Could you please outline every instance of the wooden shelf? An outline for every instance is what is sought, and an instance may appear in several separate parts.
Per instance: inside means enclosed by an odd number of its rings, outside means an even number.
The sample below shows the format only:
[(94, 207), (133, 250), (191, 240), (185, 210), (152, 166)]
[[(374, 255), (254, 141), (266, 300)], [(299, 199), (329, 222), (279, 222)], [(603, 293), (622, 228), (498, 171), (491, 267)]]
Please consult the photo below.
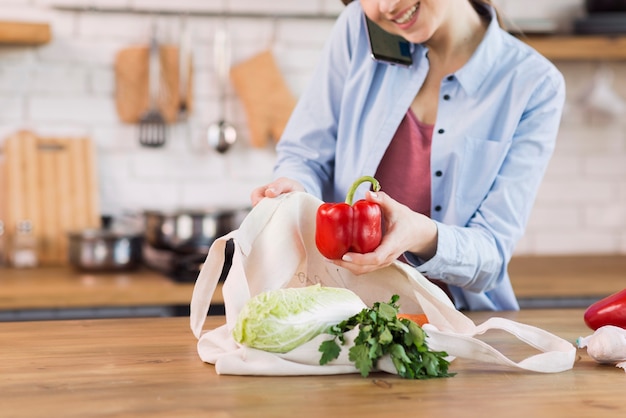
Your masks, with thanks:
[[(194, 7), (193, 16), (198, 17), (234, 18), (255, 19), (269, 19), (273, 20), (278, 19), (315, 20), (336, 20), (339, 15), (335, 13), (309, 13), (305, 12), (301, 13), (297, 12), (293, 13), (287, 12), (258, 12), (236, 11), (216, 10), (211, 5), (207, 5), (205, 9)], [(97, 13), (124, 14), (134, 14), (156, 16), (183, 16), (191, 13), (182, 7), (178, 8), (139, 7), (124, 6), (120, 7), (102, 6), (69, 6), (59, 5), (57, 6), (51, 6), (56, 10), (68, 12)]]
[(626, 35), (622, 36), (586, 35), (534, 35), (532, 36), (521, 36), (520, 38), (550, 60), (560, 60), (601, 61), (613, 61), (626, 60)]
[(0, 45), (18, 45), (29, 46), (42, 45), (48, 43), (51, 39), (51, 32), (50, 25), (46, 23), (14, 22), (12, 21), (0, 21)]

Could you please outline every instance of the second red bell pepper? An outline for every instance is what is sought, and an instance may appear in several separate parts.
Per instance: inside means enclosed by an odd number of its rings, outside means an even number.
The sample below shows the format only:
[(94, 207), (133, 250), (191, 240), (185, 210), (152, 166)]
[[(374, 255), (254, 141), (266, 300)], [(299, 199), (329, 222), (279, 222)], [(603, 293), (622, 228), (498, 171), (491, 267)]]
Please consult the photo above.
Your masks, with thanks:
[(626, 289), (613, 294), (594, 303), (587, 308), (584, 314), (584, 320), (588, 327), (594, 330), (606, 325), (611, 325), (626, 329)]
[(340, 259), (346, 252), (368, 253), (377, 248), (382, 239), (382, 214), (379, 204), (362, 200), (352, 203), (355, 192), (359, 185), (365, 182), (371, 182), (374, 191), (380, 190), (379, 182), (371, 176), (364, 176), (356, 180), (347, 194), (345, 203), (324, 203), (318, 208), (316, 216), (316, 232), (315, 237), (316, 245), (321, 254), (330, 259)]

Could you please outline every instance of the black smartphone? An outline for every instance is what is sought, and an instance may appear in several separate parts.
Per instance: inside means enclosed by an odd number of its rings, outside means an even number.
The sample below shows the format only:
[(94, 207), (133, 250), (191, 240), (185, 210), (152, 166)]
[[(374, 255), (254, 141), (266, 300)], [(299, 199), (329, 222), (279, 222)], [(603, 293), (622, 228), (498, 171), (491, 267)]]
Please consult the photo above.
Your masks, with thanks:
[(364, 15), (372, 58), (378, 61), (405, 66), (410, 66), (413, 62), (411, 52), (410, 43), (400, 36), (388, 33), (381, 28)]

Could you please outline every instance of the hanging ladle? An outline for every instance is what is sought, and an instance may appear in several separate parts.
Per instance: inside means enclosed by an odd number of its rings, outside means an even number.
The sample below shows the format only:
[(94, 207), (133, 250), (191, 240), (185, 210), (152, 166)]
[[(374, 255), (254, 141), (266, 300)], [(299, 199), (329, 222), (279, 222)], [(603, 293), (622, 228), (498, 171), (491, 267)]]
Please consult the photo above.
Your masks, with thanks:
[(218, 84), (220, 115), (219, 120), (209, 126), (207, 132), (207, 140), (210, 147), (221, 153), (225, 153), (235, 142), (237, 138), (237, 133), (234, 127), (225, 120), (226, 94), (226, 86), (229, 81), (230, 55), (230, 46), (228, 37), (225, 30), (218, 30), (215, 35), (214, 46), (214, 56), (215, 70), (218, 80)]

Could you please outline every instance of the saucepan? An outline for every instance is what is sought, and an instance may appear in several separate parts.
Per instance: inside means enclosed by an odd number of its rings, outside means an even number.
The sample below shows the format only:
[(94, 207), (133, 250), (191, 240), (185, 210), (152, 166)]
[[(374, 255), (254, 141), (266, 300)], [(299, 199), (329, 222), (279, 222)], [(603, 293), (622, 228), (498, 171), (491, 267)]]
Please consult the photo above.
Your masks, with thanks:
[(142, 261), (142, 249), (144, 238), (142, 231), (130, 231), (124, 228), (117, 228), (111, 227), (109, 222), (104, 221), (102, 228), (84, 229), (68, 233), (69, 247), (68, 255), (70, 264), (81, 270), (90, 271), (116, 271), (131, 270), (140, 266)]
[(242, 221), (249, 212), (250, 208), (221, 208), (219, 209), (180, 209), (171, 211), (153, 210), (146, 210), (144, 214), (146, 243), (154, 248), (174, 251), (183, 254), (207, 253), (212, 243), (218, 238), (238, 228)]

